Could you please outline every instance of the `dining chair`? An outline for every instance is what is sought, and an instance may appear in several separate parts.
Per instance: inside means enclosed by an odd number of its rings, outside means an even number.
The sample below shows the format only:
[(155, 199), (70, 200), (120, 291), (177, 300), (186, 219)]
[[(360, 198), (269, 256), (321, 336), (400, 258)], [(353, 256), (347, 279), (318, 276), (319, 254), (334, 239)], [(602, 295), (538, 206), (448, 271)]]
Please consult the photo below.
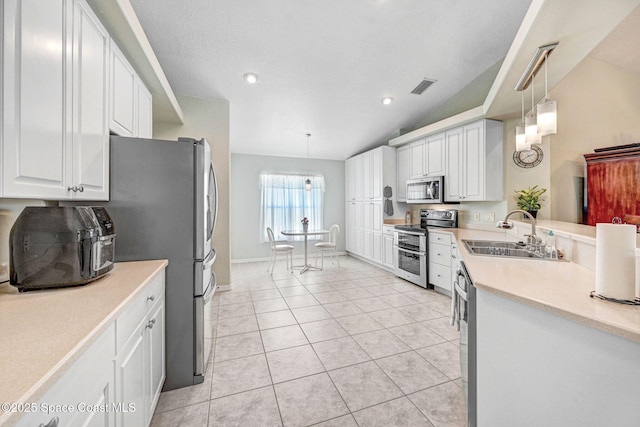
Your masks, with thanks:
[(269, 239), (271, 249), (272, 253), (271, 262), (271, 272), (268, 265), (267, 271), (272, 274), (275, 267), (276, 258), (278, 254), (284, 254), (287, 262), (287, 269), (291, 269), (292, 274), (293, 272), (293, 268), (292, 253), (295, 246), (284, 244), (276, 244), (274, 236), (273, 231), (270, 227), (267, 227), (267, 231)]
[(315, 264), (317, 267), (318, 255), (319, 253), (321, 257), (321, 270), (323, 267), (323, 261), (325, 251), (331, 257), (335, 257), (338, 267), (340, 267), (338, 255), (337, 250), (337, 245), (340, 235), (340, 228), (338, 224), (333, 224), (329, 230), (329, 240), (321, 242), (315, 244), (316, 254), (315, 260)]

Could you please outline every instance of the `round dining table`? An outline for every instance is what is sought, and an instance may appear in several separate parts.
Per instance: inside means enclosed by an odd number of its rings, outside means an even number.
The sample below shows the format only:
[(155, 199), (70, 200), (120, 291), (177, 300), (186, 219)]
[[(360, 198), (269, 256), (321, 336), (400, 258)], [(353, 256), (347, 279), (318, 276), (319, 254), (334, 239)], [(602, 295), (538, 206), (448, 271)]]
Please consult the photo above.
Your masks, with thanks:
[(329, 230), (319, 229), (321, 230), (309, 230), (305, 231), (297, 230), (287, 230), (281, 231), (281, 234), (288, 236), (304, 236), (304, 265), (291, 266), (294, 267), (301, 267), (300, 275), (309, 270), (313, 269), (318, 270), (322, 270), (319, 267), (313, 266), (308, 263), (308, 236), (323, 235), (329, 233)]

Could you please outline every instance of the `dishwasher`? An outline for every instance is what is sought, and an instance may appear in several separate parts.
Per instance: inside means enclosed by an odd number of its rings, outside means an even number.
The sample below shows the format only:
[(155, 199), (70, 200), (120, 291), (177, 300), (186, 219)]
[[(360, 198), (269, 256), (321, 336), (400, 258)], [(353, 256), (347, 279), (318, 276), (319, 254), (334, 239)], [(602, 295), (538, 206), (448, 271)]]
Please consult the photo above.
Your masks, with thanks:
[(460, 261), (454, 286), (452, 302), (451, 324), (456, 326), (460, 333), (460, 359), (463, 388), (467, 407), (468, 427), (477, 427), (477, 381), (476, 358), (476, 290), (463, 261)]

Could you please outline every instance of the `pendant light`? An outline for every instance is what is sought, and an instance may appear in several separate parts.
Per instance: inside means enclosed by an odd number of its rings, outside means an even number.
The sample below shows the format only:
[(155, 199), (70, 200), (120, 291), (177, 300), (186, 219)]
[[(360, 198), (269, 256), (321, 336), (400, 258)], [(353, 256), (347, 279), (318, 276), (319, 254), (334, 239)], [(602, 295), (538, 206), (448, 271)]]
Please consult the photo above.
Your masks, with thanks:
[(532, 75), (531, 88), (532, 86), (532, 108), (528, 115), (525, 118), (525, 136), (527, 144), (541, 144), (541, 137), (538, 133), (537, 120), (535, 105), (534, 82), (535, 75)]
[[(305, 190), (307, 191), (311, 191), (311, 182), (310, 178), (307, 178), (305, 181)], [(307, 159), (309, 159), (309, 139), (311, 135), (312, 134), (308, 133), (306, 134), (307, 140)]]
[(537, 131), (540, 136), (544, 136), (558, 133), (557, 132), (557, 101), (549, 99), (548, 90), (547, 61), (548, 57), (548, 50), (545, 54), (545, 100), (537, 104), (537, 116), (538, 118), (537, 123), (538, 127)]
[(521, 91), (521, 98), (522, 96), (521, 105), (521, 120), (516, 128), (516, 151), (525, 151), (530, 149), (530, 144), (526, 142), (525, 129), (524, 103), (524, 93), (525, 92)]

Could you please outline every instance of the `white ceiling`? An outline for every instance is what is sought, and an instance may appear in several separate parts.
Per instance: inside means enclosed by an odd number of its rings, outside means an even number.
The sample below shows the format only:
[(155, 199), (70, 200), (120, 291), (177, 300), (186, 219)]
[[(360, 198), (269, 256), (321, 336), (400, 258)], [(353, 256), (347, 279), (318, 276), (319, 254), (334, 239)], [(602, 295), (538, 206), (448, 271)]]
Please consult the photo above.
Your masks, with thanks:
[[(240, 0), (191, 0), (187, 4), (172, 0), (130, 0), (174, 91), (181, 95), (222, 98), (230, 101), (230, 152), (299, 157), (306, 157), (306, 133), (310, 132), (310, 157), (341, 160), (369, 148), (384, 144), (402, 128), (412, 128), (434, 108), (451, 97), (506, 55), (531, 0), (348, 0), (301, 1), (297, 0), (258, 1)], [(421, 96), (408, 93), (425, 77), (438, 81)], [(241, 78), (245, 72), (256, 72), (260, 77), (258, 84), (250, 85)], [(386, 96), (395, 98), (391, 105), (383, 106), (380, 99)]]

